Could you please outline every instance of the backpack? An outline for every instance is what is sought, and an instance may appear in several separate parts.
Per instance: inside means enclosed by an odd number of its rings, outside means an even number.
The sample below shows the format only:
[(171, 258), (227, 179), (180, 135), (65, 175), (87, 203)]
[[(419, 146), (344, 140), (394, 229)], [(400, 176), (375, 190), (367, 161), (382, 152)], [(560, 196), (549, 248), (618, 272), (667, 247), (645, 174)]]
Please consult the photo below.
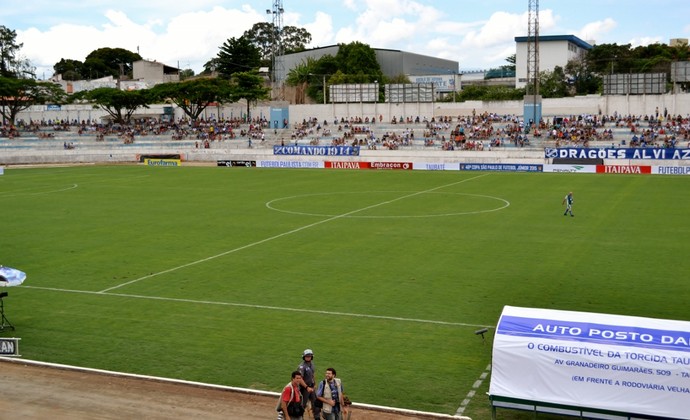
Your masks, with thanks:
[[(323, 403), (322, 401), (318, 399), (318, 394), (317, 392), (317, 397), (313, 403), (314, 407), (318, 408), (322, 408), (323, 407)], [(322, 382), (322, 387), (325, 387), (326, 383), (326, 382), (325, 378)]]
[[(282, 390), (279, 396), (276, 408), (276, 411), (281, 412), (282, 412)], [(294, 388), (293, 388), (291, 383), (290, 383), (285, 387), (290, 386), (291, 392), (290, 401), (291, 403), (294, 398)], [(285, 386), (283, 389), (284, 390)]]
[(280, 394), (276, 408), (276, 412), (277, 411), (287, 418), (292, 417), (302, 417), (304, 412), (304, 408), (300, 402), (293, 401), (295, 394), (294, 388), (293, 388), (291, 383), (285, 386), (290, 386), (291, 392), (290, 400), (287, 405), (288, 413), (282, 413), (282, 391)]

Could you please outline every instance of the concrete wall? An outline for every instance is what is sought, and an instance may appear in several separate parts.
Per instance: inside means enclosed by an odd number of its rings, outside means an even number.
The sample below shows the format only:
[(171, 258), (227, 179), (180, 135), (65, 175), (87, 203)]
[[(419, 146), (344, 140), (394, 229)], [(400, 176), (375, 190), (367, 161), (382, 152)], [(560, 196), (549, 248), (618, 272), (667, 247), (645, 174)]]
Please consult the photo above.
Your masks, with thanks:
[[(334, 118), (367, 117), (382, 116), (384, 121), (389, 122), (392, 117), (428, 117), (471, 115), (473, 110), (479, 113), (487, 111), (503, 115), (514, 115), (521, 116), (523, 112), (523, 101), (468, 101), (455, 103), (442, 102), (426, 103), (362, 103), (295, 105), (289, 105), (290, 124), (313, 117), (331, 122)], [(690, 116), (690, 93), (678, 94), (621, 96), (609, 96), (593, 95), (565, 98), (543, 99), (543, 117), (563, 116), (586, 114), (653, 115), (657, 108), (661, 114), (665, 108), (670, 115)], [(63, 105), (60, 110), (48, 111), (45, 106), (35, 106), (19, 114), (18, 118), (26, 120), (57, 119), (77, 120), (96, 119), (106, 115), (105, 111), (86, 105)], [(246, 114), (246, 102), (242, 101), (228, 105), (207, 108), (202, 118), (215, 118), (219, 114), (221, 118), (242, 117)], [(263, 103), (250, 107), (252, 116), (270, 118), (271, 103)], [(163, 113), (163, 105), (151, 105), (149, 109), (140, 109), (138, 113), (147, 115)], [(175, 106), (175, 118), (181, 118), (185, 115)]]

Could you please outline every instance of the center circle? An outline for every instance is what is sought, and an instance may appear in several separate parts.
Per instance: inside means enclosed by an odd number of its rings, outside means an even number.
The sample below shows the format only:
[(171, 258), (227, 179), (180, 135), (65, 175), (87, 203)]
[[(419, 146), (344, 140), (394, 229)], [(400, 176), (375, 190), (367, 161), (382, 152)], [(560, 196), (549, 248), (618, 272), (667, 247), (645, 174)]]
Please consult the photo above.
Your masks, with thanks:
[[(334, 192), (303, 194), (274, 199), (266, 203), (266, 207), (272, 210), (285, 213), (306, 216), (372, 219), (399, 218), (420, 218), (443, 217), (487, 213), (501, 210), (511, 205), (508, 201), (498, 197), (476, 194), (444, 192), (381, 191), (365, 191), (363, 192)], [(396, 203), (403, 203), (405, 206), (396, 206)], [(303, 210), (307, 208), (313, 210)]]

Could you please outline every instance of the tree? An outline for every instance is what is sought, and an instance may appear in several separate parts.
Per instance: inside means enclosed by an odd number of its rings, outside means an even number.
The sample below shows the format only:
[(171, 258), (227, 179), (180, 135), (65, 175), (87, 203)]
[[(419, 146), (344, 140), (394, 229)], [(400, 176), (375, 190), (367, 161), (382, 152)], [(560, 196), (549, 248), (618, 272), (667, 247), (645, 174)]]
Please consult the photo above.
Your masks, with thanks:
[(383, 79), (383, 75), (374, 50), (369, 45), (356, 41), (349, 44), (339, 44), (339, 48), (335, 58), (339, 70), (348, 76), (347, 83), (370, 83), (376, 80), (382, 83)]
[(272, 23), (264, 22), (260, 22), (253, 25), (252, 28), (244, 32), (243, 36), (252, 44), (258, 48), (260, 52), (261, 60), (266, 64), (270, 63), (273, 55), (273, 48), (274, 42), (278, 45), (283, 54), (287, 54), (306, 50), (306, 45), (310, 43), (312, 38), (310, 33), (305, 29), (292, 26), (285, 26), (280, 32)]
[(35, 77), (35, 69), (27, 59), (23, 59), (18, 53), (24, 44), (16, 42), (16, 31), (10, 29), (4, 26), (0, 25), (0, 77), (9, 77), (18, 78)]
[(231, 38), (225, 41), (220, 48), (217, 58), (215, 70), (219, 72), (221, 76), (227, 78), (238, 72), (246, 72), (256, 70), (261, 64), (261, 57), (259, 49), (250, 42), (248, 38), (243, 36), (239, 38)]
[(510, 64), (502, 66), (500, 67), (508, 70), (512, 70), (514, 73), (516, 70), (516, 54), (513, 54), (505, 58), (506, 59), (504, 60)]
[(60, 61), (53, 66), (54, 74), (58, 74), (62, 75), (62, 80), (80, 80), (85, 79), (83, 71), (84, 71), (84, 63), (80, 61), (71, 59), (66, 59), (62, 58)]
[(170, 101), (176, 104), (192, 120), (196, 120), (207, 107), (213, 102), (221, 102), (233, 100), (235, 91), (230, 82), (224, 79), (214, 78), (201, 78), (186, 81), (158, 84), (151, 89), (151, 93), (156, 99), (164, 101)]
[(3, 117), (3, 121), (8, 121), (13, 125), (17, 114), (33, 105), (49, 103), (62, 103), (65, 97), (65, 93), (60, 86), (50, 82), (42, 82), (31, 79), (23, 79), (11, 77), (4, 77), (0, 76), (0, 113)]
[(204, 69), (201, 73), (201, 75), (212, 75), (215, 73), (219, 66), (219, 60), (217, 56), (212, 58), (204, 64)]
[(299, 52), (305, 50), (307, 45), (311, 42), (312, 38), (311, 34), (305, 29), (292, 26), (284, 26), (279, 38), (282, 45), (282, 50), (284, 54)]
[(568, 88), (564, 71), (561, 66), (555, 66), (554, 71), (544, 71), (540, 72), (539, 79), (540, 93), (543, 98), (559, 98), (568, 96)]
[(262, 77), (255, 73), (249, 72), (238, 72), (233, 74), (232, 81), (234, 89), (233, 99), (236, 101), (240, 99), (245, 99), (247, 102), (247, 118), (250, 119), (250, 104), (259, 100), (268, 98), (269, 96), (270, 89), (264, 85), (264, 81)]
[(188, 69), (190, 68), (186, 69), (180, 70), (179, 74), (180, 80), (185, 80), (190, 78), (194, 76), (195, 74), (193, 69)]
[(89, 79), (107, 76), (112, 76), (116, 78), (127, 75), (131, 76), (133, 69), (133, 62), (143, 59), (139, 54), (120, 48), (101, 48), (91, 52), (86, 58), (84, 62), (82, 73), (84, 77), (88, 76)]
[(615, 44), (604, 44), (596, 45), (586, 54), (586, 62), (587, 66), (591, 71), (600, 75), (616, 73), (631, 73), (633, 68), (633, 59), (630, 44), (620, 45)]
[[(457, 100), (462, 101), (476, 100), (489, 101), (520, 100), (524, 98), (525, 94), (525, 88), (517, 89), (504, 86), (469, 85), (465, 87), (458, 93)], [(443, 101), (452, 101), (452, 95), (451, 95)]]
[(82, 99), (94, 103), (94, 107), (103, 109), (113, 118), (113, 122), (126, 125), (130, 122), (132, 114), (139, 108), (148, 108), (148, 104), (153, 102), (153, 98), (148, 90), (141, 90), (125, 91), (115, 88), (104, 87), (86, 91), (79, 92), (73, 95), (73, 100), (78, 100)]
[(286, 80), (287, 85), (295, 86), (306, 84), (307, 95), (316, 102), (323, 103), (324, 85), (355, 83), (368, 83), (379, 82), (381, 86), (386, 83), (386, 79), (382, 72), (374, 51), (370, 46), (359, 42), (354, 42), (349, 44), (339, 44), (339, 49), (336, 56), (326, 55), (318, 59), (309, 58), (305, 61), (289, 71)]
[(574, 87), (575, 94), (578, 95), (594, 94), (601, 91), (602, 83), (602, 78), (592, 72), (589, 68), (586, 60), (582, 59), (573, 59), (568, 62), (565, 68), (565, 72), (568, 77), (568, 83)]

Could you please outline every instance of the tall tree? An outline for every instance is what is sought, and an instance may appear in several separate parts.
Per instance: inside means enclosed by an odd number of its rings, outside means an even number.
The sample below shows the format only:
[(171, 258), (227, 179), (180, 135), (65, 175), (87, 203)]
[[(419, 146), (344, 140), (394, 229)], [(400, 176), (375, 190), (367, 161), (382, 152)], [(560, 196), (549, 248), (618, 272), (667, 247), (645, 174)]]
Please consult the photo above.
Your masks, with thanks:
[(568, 62), (565, 68), (565, 72), (568, 77), (568, 83), (574, 87), (575, 93), (577, 95), (595, 94), (596, 93), (601, 92), (602, 82), (601, 76), (594, 74), (588, 66), (587, 60), (583, 59), (573, 59)]
[(217, 66), (215, 70), (222, 76), (227, 78), (238, 72), (245, 72), (257, 70), (261, 63), (261, 54), (259, 48), (252, 44), (248, 38), (243, 36), (239, 38), (231, 38), (225, 41), (218, 54), (216, 62)]
[(3, 117), (3, 121), (8, 121), (13, 124), (18, 113), (28, 108), (33, 105), (51, 103), (55, 104), (63, 101), (65, 97), (65, 93), (60, 86), (50, 82), (42, 82), (31, 79), (26, 79), (11, 77), (4, 77), (0, 76), (0, 113)]
[(81, 80), (86, 78), (83, 73), (84, 67), (84, 63), (80, 61), (71, 59), (66, 59), (62, 58), (60, 61), (53, 66), (54, 74), (60, 74), (63, 80)]
[(253, 25), (251, 29), (246, 30), (243, 35), (247, 40), (259, 50), (261, 59), (264, 65), (269, 65), (272, 55), (274, 40), (278, 35), (273, 24), (268, 22), (258, 22)]
[(104, 87), (86, 91), (79, 92), (73, 95), (72, 100), (85, 100), (93, 103), (95, 108), (100, 108), (105, 111), (112, 117), (114, 122), (125, 125), (129, 123), (134, 112), (139, 108), (148, 108), (148, 104), (153, 102), (153, 97), (148, 90), (141, 90), (125, 91), (115, 88)]
[(338, 63), (338, 69), (348, 76), (347, 82), (352, 83), (370, 83), (376, 80), (383, 81), (383, 75), (374, 50), (369, 45), (356, 41), (349, 44), (339, 44), (339, 48), (334, 60)]
[(306, 49), (306, 45), (310, 43), (312, 38), (310, 33), (305, 29), (292, 26), (284, 26), (281, 32), (272, 23), (266, 22), (260, 22), (253, 25), (252, 28), (244, 32), (243, 37), (247, 38), (251, 43), (259, 49), (262, 61), (266, 64), (270, 63), (273, 53), (274, 43), (279, 46), (281, 51), (286, 54), (302, 51)]
[(0, 25), (0, 77), (26, 78), (35, 76), (35, 69), (27, 59), (22, 58), (19, 54), (23, 44), (16, 42), (16, 31), (10, 29), (4, 26)]
[(143, 59), (138, 53), (134, 53), (125, 49), (119, 48), (101, 48), (91, 52), (85, 59), (82, 74), (90, 79), (107, 76), (112, 76), (116, 78), (126, 75), (131, 76), (133, 68), (133, 62)]
[(196, 120), (209, 105), (214, 102), (224, 102), (233, 100), (235, 91), (230, 82), (224, 79), (216, 78), (200, 78), (179, 82), (175, 82), (159, 84), (153, 87), (151, 91), (156, 99), (164, 101), (169, 101), (177, 105), (192, 120)]

